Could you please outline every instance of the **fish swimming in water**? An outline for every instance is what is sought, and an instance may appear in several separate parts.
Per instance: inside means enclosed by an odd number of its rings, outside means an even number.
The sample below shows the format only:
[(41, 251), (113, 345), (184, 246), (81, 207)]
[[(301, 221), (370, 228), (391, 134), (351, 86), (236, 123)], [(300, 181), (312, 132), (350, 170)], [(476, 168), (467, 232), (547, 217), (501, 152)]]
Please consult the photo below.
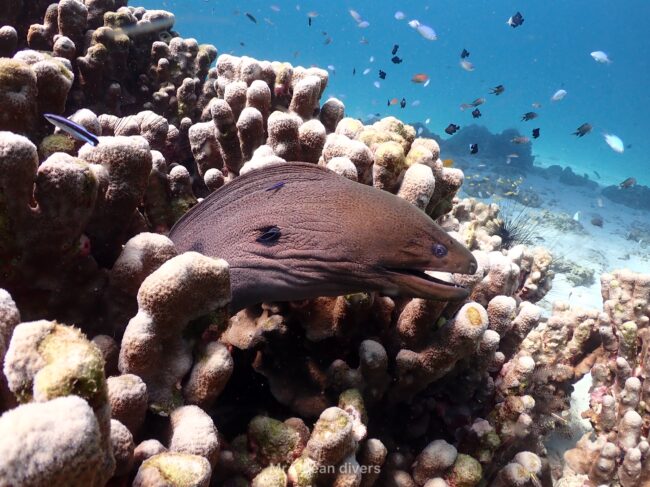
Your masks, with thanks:
[(474, 119), (479, 118), (483, 115), (482, 114), (478, 108), (477, 108), (471, 112), (472, 115)]
[(469, 61), (465, 59), (462, 59), (459, 64), (463, 70), (470, 72), (475, 70), (474, 64)]
[(474, 143), (469, 145), (470, 154), (477, 154), (478, 152), (478, 144)]
[(519, 144), (525, 144), (530, 142), (530, 140), (528, 137), (522, 136), (517, 136), (512, 139), (511, 140), (512, 143)]
[(93, 134), (80, 125), (62, 116), (54, 114), (47, 113), (43, 116), (49, 122), (60, 129), (69, 134), (76, 139), (87, 143), (93, 146), (99, 145), (99, 139)]
[(553, 95), (552, 94), (551, 101), (560, 101), (565, 98), (566, 94), (567, 96), (567, 91), (563, 89), (559, 89)]
[(490, 94), (493, 94), (497, 96), (501, 94), (505, 91), (505, 87), (502, 85), (498, 85), (490, 90)]
[(404, 98), (402, 98), (400, 102), (400, 106), (402, 109), (405, 108), (406, 104), (406, 99)]
[(412, 76), (411, 81), (414, 83), (424, 83), (428, 81), (429, 80), (429, 76), (423, 73), (419, 73)]
[(597, 62), (603, 64), (611, 64), (612, 62), (606, 53), (602, 51), (595, 51), (590, 53), (590, 56)]
[(609, 134), (605, 133), (603, 136), (608, 146), (613, 150), (618, 153), (624, 153), (625, 147), (623, 141), (617, 136), (613, 134)]
[(391, 59), (391, 60), (394, 64), (398, 64), (402, 63), (403, 60), (399, 57), (397, 56), (393, 56)]
[(392, 55), (396, 55), (399, 48), (399, 45), (395, 44), (394, 45), (391, 52)]
[(383, 80), (384, 79), (386, 78), (386, 72), (382, 70), (379, 70), (379, 78)]
[(463, 49), (460, 56), (462, 60), (470, 56), (470, 52), (465, 49)]
[(540, 136), (540, 128), (534, 128), (532, 131), (532, 137), (536, 139)]
[(468, 104), (464, 103), (460, 105), (460, 109), (463, 111), (470, 108), (474, 108), (481, 105), (486, 102), (485, 98), (477, 98), (472, 102)]
[[(421, 210), (391, 193), (352, 181), (316, 164), (299, 162), (277, 164), (252, 171), (219, 188), (185, 214), (171, 229), (169, 236), (179, 252), (195, 251), (208, 256), (222, 258), (229, 263), (232, 298), (230, 305), (231, 314), (252, 305), (266, 301), (304, 300), (322, 296), (335, 296), (365, 291), (377, 291), (387, 295), (439, 300), (463, 299), (469, 294), (467, 289), (426, 274), (425, 270), (473, 275), (477, 268), (476, 260), (469, 250), (450, 236)], [(286, 181), (282, 191), (269, 194), (265, 190), (278, 179)], [(389, 227), (399, 228), (400, 232), (386, 232)]]
[(257, 24), (257, 19), (251, 14), (247, 12), (246, 11), (245, 15), (250, 21), (256, 24)]
[(520, 26), (524, 23), (524, 19), (525, 20), (520, 12), (516, 12), (513, 16), (510, 17), (506, 23), (509, 25), (513, 28)]
[(633, 186), (637, 183), (636, 179), (633, 177), (628, 177), (623, 181), (619, 184), (619, 188), (624, 189), (629, 188)]
[(592, 130), (592, 125), (588, 123), (584, 123), (580, 126), (579, 126), (575, 132), (573, 132), (573, 135), (575, 135), (579, 137), (583, 137), (584, 135), (589, 134)]
[(534, 119), (538, 117), (538, 114), (534, 112), (528, 112), (523, 115), (521, 120), (524, 121), (529, 121)]
[(452, 123), (451, 123), (445, 128), (445, 131), (448, 135), (452, 135), (457, 132), (460, 128), (461, 127)]

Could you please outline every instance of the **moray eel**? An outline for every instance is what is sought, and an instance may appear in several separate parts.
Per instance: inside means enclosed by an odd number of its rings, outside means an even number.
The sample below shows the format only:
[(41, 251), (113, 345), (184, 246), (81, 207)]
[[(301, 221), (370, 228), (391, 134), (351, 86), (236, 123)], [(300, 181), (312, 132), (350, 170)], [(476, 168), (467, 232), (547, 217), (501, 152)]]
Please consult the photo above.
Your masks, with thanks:
[(265, 167), (240, 176), (212, 193), (189, 211), (173, 226), (169, 235), (179, 252), (196, 251), (205, 255), (225, 259), (230, 267), (232, 297), (230, 310), (233, 314), (248, 306), (266, 301), (287, 301), (309, 299), (321, 296), (335, 296), (364, 291), (378, 291), (384, 294), (440, 300), (463, 299), (469, 292), (463, 287), (429, 276), (425, 270), (473, 274), (478, 266), (471, 252), (451, 237), (421, 210), (393, 194), (352, 181), (316, 164), (299, 162), (290, 162)]

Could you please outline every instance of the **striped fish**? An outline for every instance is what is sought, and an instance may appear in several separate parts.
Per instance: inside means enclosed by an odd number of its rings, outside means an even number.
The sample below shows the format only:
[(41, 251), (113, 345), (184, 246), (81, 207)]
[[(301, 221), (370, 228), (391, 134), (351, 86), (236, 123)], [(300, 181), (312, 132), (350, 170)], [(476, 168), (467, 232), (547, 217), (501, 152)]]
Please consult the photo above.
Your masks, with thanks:
[(91, 133), (83, 127), (76, 123), (64, 117), (54, 114), (47, 113), (43, 115), (50, 123), (69, 134), (76, 139), (87, 143), (93, 146), (100, 144), (97, 136)]

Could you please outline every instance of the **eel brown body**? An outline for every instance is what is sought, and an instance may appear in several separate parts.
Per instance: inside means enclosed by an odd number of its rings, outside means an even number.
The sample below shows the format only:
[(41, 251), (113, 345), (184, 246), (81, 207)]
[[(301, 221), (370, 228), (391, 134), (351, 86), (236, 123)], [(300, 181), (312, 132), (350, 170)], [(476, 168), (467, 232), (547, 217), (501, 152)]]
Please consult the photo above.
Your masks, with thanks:
[(264, 167), (241, 176), (217, 190), (189, 211), (174, 225), (169, 235), (179, 252), (193, 251), (226, 260), (230, 266), (232, 296), (231, 313), (264, 301), (288, 301), (340, 295), (363, 291), (378, 291), (385, 294), (443, 300), (464, 298), (467, 294), (467, 289), (430, 277), (424, 270), (471, 274), (476, 271), (476, 262), (471, 253), (436, 224), (422, 211), (395, 195), (345, 178), (323, 167), (311, 163), (291, 162)]

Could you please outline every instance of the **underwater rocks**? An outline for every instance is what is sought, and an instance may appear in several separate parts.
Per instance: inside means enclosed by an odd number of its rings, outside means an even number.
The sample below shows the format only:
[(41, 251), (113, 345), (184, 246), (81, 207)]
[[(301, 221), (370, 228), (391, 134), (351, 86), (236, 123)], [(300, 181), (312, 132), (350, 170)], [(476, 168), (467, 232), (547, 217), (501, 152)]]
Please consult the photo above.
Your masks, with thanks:
[(650, 187), (642, 185), (636, 185), (626, 188), (622, 188), (617, 185), (603, 187), (602, 194), (612, 201), (633, 208), (648, 211), (650, 211)]

